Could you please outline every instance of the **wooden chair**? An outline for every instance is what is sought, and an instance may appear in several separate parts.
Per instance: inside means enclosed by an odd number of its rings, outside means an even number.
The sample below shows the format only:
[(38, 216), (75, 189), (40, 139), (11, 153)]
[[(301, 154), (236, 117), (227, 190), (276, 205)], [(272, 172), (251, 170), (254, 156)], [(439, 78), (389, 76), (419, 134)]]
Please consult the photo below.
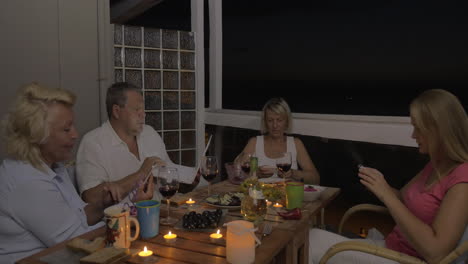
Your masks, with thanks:
[[(320, 260), (320, 264), (325, 264), (331, 257), (340, 252), (345, 251), (358, 251), (386, 258), (400, 263), (409, 264), (422, 264), (427, 262), (420, 259), (393, 250), (359, 241), (354, 240), (352, 241), (348, 241), (337, 243), (330, 248)], [(444, 258), (439, 264), (459, 264), (468, 263), (468, 225), (457, 247)], [(338, 231), (341, 235), (344, 223), (355, 213), (359, 211), (371, 211), (389, 214), (388, 209), (384, 207), (370, 204), (361, 204), (350, 208), (345, 212), (339, 225)]]

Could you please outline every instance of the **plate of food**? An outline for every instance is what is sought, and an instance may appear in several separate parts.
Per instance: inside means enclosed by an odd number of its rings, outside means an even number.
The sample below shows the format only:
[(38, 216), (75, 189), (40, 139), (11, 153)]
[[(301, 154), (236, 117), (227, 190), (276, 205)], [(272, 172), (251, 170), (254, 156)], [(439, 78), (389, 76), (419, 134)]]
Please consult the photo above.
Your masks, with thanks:
[(204, 200), (205, 203), (209, 205), (217, 208), (226, 209), (239, 209), (241, 205), (241, 202), (244, 197), (244, 194), (240, 192), (226, 192), (228, 193), (215, 194), (208, 197)]
[(280, 183), (284, 182), (284, 179), (276, 176), (277, 177), (275, 177), (271, 176), (273, 177), (264, 178), (260, 178), (258, 181), (263, 183), (270, 184)]

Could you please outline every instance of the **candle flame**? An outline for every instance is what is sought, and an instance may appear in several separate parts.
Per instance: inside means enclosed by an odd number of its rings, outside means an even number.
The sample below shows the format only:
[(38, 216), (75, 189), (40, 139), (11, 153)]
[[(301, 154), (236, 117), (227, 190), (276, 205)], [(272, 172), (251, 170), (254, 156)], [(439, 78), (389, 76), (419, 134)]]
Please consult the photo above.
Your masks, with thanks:
[(169, 231), (168, 235), (171, 235), (171, 231)]
[(147, 253), (147, 247), (145, 245), (144, 250), (144, 252)]
[(190, 201), (192, 201), (191, 197), (189, 200)]
[(217, 233), (218, 234), (220, 234), (220, 230), (218, 228)]

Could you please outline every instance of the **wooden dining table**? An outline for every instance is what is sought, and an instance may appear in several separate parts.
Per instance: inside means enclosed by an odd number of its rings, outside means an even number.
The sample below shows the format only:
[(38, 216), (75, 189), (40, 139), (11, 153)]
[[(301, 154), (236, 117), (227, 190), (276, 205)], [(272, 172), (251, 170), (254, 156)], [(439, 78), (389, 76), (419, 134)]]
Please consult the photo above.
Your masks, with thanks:
[[(340, 192), (340, 188), (327, 187), (316, 201), (305, 201), (301, 209), (302, 217), (298, 220), (286, 220), (277, 214), (277, 209), (270, 206), (263, 222), (258, 225), (257, 235), (262, 243), (256, 247), (254, 264), (280, 263), (291, 264), (308, 263), (309, 228), (317, 223), (317, 217), (322, 211)], [(178, 228), (176, 223), (176, 227), (160, 225), (158, 236), (148, 239), (139, 238), (131, 244), (129, 254), (112, 262), (117, 264), (144, 263), (200, 263), (207, 264), (228, 263), (226, 256), (226, 228), (221, 226), (219, 231), (224, 236), (217, 241), (212, 241), (209, 236), (211, 232), (195, 231)], [(78, 264), (81, 257), (86, 256), (81, 252), (73, 251), (66, 246), (67, 240), (54, 246), (16, 262), (18, 264), (68, 263), (73, 264)], [(190, 199), (195, 200), (199, 207), (209, 209), (211, 206), (202, 202), (208, 195), (206, 186), (196, 189), (192, 192), (174, 197), (171, 208), (170, 216), (180, 218), (191, 209), (184, 202)], [(239, 191), (239, 185), (230, 184), (227, 180), (211, 185), (211, 193), (219, 193)], [(79, 237), (91, 240), (105, 235), (105, 227), (84, 234)], [(238, 208), (225, 213), (224, 222), (243, 219)], [(135, 253), (142, 250), (145, 246), (154, 253), (151, 262)], [(162, 237), (170, 231), (177, 234), (177, 240), (171, 244)], [(263, 225), (268, 222), (274, 227), (268, 236), (262, 236)], [(166, 210), (162, 207), (160, 216), (165, 216)]]

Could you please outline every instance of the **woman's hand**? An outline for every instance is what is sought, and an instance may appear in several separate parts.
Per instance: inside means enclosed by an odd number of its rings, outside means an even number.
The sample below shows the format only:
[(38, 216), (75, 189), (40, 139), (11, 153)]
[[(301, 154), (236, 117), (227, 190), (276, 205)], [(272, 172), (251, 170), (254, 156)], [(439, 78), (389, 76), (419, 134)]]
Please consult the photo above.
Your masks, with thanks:
[(260, 166), (258, 169), (258, 175), (256, 175), (260, 178), (264, 178), (271, 177), (276, 171), (277, 170), (276, 167), (275, 167), (264, 165), (265, 166)]
[(278, 176), (282, 178), (292, 178), (293, 172), (292, 174), (292, 169), (290, 169), (290, 170), (284, 173), (280, 171), (279, 172), (278, 170), (279, 174)]
[(392, 187), (389, 186), (384, 177), (382, 173), (375, 169), (367, 167), (360, 167), (358, 174), (360, 178), (360, 182), (365, 186), (378, 197), (381, 201), (385, 203), (385, 201), (392, 197), (398, 198), (394, 192)]

